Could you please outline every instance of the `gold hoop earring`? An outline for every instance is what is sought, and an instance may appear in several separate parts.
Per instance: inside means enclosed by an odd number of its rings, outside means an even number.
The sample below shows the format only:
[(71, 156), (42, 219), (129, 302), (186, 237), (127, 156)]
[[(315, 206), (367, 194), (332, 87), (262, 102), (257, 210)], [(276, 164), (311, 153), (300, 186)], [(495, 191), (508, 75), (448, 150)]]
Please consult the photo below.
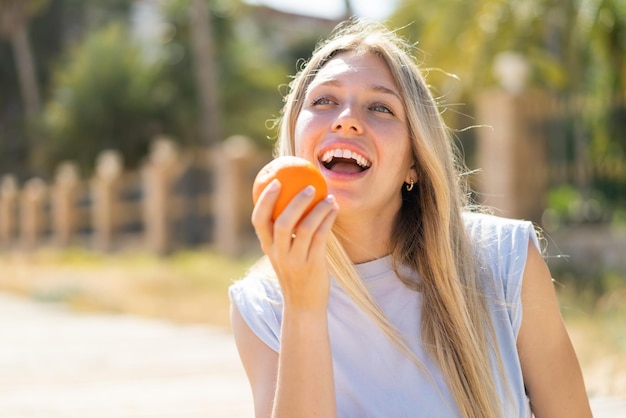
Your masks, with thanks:
[(412, 191), (414, 187), (414, 183), (415, 183), (413, 179), (411, 177), (410, 182), (410, 184), (407, 184), (406, 187), (407, 192), (408, 192)]

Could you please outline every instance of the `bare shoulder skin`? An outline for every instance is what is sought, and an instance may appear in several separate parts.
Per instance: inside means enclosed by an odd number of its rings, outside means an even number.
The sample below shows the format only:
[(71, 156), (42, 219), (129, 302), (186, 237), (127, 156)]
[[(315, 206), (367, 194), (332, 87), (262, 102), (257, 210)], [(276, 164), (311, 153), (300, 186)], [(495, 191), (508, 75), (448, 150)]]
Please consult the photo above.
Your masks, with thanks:
[(575, 353), (561, 316), (550, 272), (535, 245), (529, 243), (527, 260), (523, 277), (522, 294), (523, 319), (517, 343), (525, 384), (530, 400), (532, 410), (536, 418), (583, 417), (587, 418), (592, 416), (581, 370)]

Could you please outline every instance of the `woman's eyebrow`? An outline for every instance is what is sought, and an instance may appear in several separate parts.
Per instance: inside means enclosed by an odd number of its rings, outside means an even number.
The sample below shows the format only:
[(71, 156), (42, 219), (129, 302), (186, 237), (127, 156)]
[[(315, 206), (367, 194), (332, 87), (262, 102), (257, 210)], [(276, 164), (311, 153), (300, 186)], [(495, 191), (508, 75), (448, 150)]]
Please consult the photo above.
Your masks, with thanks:
[(391, 95), (395, 97), (399, 100), (402, 101), (402, 100), (399, 94), (394, 90), (390, 88), (386, 87), (382, 85), (371, 85), (370, 87), (369, 85), (369, 90), (382, 93), (385, 94)]
[[(382, 85), (375, 84), (368, 86), (368, 90), (385, 94), (392, 95), (402, 102), (402, 100), (398, 92), (395, 91), (395, 90)], [(314, 81), (308, 86), (307, 91), (309, 91), (314, 88), (321, 86), (340, 87), (341, 85), (341, 81), (335, 79), (329, 78), (330, 79)]]
[(329, 79), (321, 80), (315, 80), (311, 82), (307, 89), (307, 91), (317, 87), (322, 86), (340, 87), (341, 83), (337, 80), (332, 78), (327, 78)]

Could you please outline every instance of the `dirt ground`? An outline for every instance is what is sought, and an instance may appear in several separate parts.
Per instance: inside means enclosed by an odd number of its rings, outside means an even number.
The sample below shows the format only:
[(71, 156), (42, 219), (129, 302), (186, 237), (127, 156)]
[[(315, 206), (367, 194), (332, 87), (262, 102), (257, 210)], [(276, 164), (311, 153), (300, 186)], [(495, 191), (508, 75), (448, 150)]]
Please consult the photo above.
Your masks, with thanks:
[[(229, 337), (228, 322), (228, 302), (225, 296), (225, 286), (214, 288), (185, 286), (176, 275), (169, 274), (167, 265), (148, 265), (132, 270), (115, 265), (111, 265), (94, 269), (90, 264), (69, 266), (53, 264), (31, 257), (14, 257), (10, 259), (1, 259), (0, 291), (7, 291), (35, 301), (60, 304), (80, 316), (86, 313), (129, 314), (176, 323), (182, 326), (212, 325)], [(592, 321), (574, 318), (565, 321), (583, 369), (588, 391), (596, 409), (596, 416), (609, 418), (626, 417), (626, 357), (623, 350), (626, 341), (616, 341), (624, 332), (611, 337), (610, 332)], [(234, 345), (230, 345), (231, 360), (236, 358)], [(208, 415), (226, 417), (235, 415)], [(614, 350), (622, 343), (621, 350)]]
[[(582, 368), (588, 393), (592, 396), (601, 397), (616, 397), (626, 399), (626, 356), (623, 351), (617, 351), (608, 344), (602, 344), (607, 337), (600, 335), (601, 331), (595, 328), (593, 324), (575, 321), (567, 324), (568, 330)], [(626, 409), (623, 416), (626, 417)]]
[(0, 292), (0, 334), (3, 342), (0, 346), (0, 414), (3, 418), (197, 418), (220, 417), (244, 418), (253, 416), (251, 394), (230, 333), (207, 325), (185, 325), (127, 315), (76, 313), (59, 304), (39, 303)]

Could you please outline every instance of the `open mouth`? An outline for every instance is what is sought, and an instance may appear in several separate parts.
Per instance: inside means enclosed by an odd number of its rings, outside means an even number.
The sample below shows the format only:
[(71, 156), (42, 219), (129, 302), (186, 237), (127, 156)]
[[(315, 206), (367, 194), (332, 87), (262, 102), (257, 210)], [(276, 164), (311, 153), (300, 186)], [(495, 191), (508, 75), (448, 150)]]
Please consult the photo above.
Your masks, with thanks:
[(320, 161), (325, 168), (336, 173), (349, 174), (354, 174), (363, 172), (370, 168), (371, 162), (361, 155), (353, 151), (345, 149), (338, 149), (334, 149), (324, 152), (320, 159)]

